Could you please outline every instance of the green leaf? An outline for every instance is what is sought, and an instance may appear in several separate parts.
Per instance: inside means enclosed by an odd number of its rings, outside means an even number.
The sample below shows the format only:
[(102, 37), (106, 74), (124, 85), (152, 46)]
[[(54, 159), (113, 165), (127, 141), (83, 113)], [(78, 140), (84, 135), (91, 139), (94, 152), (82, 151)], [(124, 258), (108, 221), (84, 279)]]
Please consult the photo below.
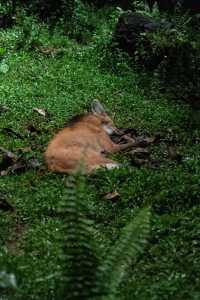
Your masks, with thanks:
[[(141, 254), (147, 241), (150, 229), (150, 208), (143, 208), (138, 214), (133, 221), (128, 224), (124, 229), (119, 239), (109, 253), (105, 260), (99, 268), (98, 276), (100, 285), (98, 288), (105, 291), (105, 295), (110, 299), (116, 296), (117, 290), (127, 270), (130, 265), (136, 262), (136, 259), (140, 253)], [(102, 284), (103, 282), (103, 288)]]
[(6, 48), (0, 47), (0, 56), (3, 56), (6, 52)]
[(9, 70), (9, 66), (5, 63), (4, 62), (0, 64), (0, 73), (6, 74)]

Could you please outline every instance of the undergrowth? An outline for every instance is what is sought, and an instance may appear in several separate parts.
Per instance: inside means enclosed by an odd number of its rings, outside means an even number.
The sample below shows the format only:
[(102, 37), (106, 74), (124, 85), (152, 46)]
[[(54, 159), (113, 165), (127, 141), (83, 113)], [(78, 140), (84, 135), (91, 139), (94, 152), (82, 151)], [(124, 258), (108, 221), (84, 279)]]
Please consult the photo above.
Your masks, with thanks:
[[(109, 9), (105, 15), (99, 10), (94, 31), (84, 45), (66, 37), (63, 29), (54, 29), (50, 34), (47, 25), (41, 25), (29, 18), (24, 19), (28, 29), (30, 39), (25, 38), (25, 28), (18, 25), (0, 33), (1, 54), (0, 71), (0, 104), (6, 106), (8, 110), (0, 113), (1, 124), (0, 139), (1, 146), (14, 152), (37, 158), (43, 165), (39, 170), (30, 170), (1, 177), (0, 203), (5, 200), (15, 209), (6, 211), (0, 208), (0, 275), (5, 276), (15, 274), (17, 289), (0, 289), (2, 299), (29, 299), (40, 300), (62, 298), (58, 291), (63, 291), (62, 297), (69, 297), (67, 285), (70, 279), (73, 284), (69, 286), (81, 292), (84, 284), (100, 282), (106, 300), (116, 290), (115, 299), (150, 299), (154, 300), (167, 299), (200, 299), (199, 280), (200, 276), (199, 267), (200, 260), (199, 249), (199, 220), (200, 214), (199, 197), (199, 152), (200, 148), (198, 123), (194, 122), (194, 112), (188, 104), (159, 94), (157, 90), (147, 96), (145, 89), (147, 84), (146, 78), (131, 71), (125, 57), (120, 56), (117, 67), (112, 68), (106, 60), (106, 53), (117, 12)], [(66, 176), (50, 173), (43, 163), (43, 154), (49, 140), (56, 131), (73, 115), (87, 111), (89, 105), (94, 98), (98, 98), (107, 108), (118, 127), (135, 128), (139, 135), (160, 135), (162, 143), (151, 147), (151, 154), (156, 162), (156, 166), (133, 166), (126, 153), (115, 158), (125, 164), (122, 169), (108, 171), (100, 170), (92, 176), (84, 178), (84, 182), (81, 186), (80, 198), (73, 197), (71, 202), (66, 202)], [(138, 225), (146, 223), (148, 213), (141, 208), (145, 206), (152, 206), (152, 228), (150, 237), (144, 252), (139, 256), (135, 255), (134, 245), (138, 245), (139, 236)], [(169, 157), (168, 147), (172, 142), (181, 155), (182, 159), (179, 163)], [(36, 113), (33, 108), (46, 109), (49, 113), (48, 118)], [(105, 195), (118, 191), (118, 200), (106, 200)], [(73, 247), (77, 242), (82, 244), (77, 248), (84, 260), (78, 260)], [(21, 134), (22, 138), (11, 135), (4, 128), (9, 128)], [(82, 241), (79, 229), (83, 224), (86, 233)], [(67, 205), (67, 212), (59, 211), (60, 205), (65, 210)], [(79, 276), (79, 284), (73, 279)], [(110, 27), (105, 25), (107, 17)], [(104, 37), (108, 39), (102, 47)], [(79, 200), (77, 210), (75, 198)], [(82, 268), (89, 271), (82, 274)], [(103, 61), (107, 67), (102, 68)], [(76, 233), (72, 228), (78, 228)]]
[(63, 276), (59, 279), (62, 283), (62, 291), (57, 299), (116, 299), (118, 292), (119, 285), (131, 264), (136, 263), (138, 255), (142, 253), (144, 247), (147, 242), (150, 230), (150, 212), (149, 208), (142, 209), (139, 213), (123, 230), (119, 239), (103, 256), (94, 238), (94, 232), (95, 224), (86, 217), (87, 213), (87, 208), (84, 203), (85, 194), (84, 193), (84, 179), (81, 175), (74, 177), (68, 177), (66, 188), (67, 198), (64, 197), (60, 205), (59, 213), (63, 216), (64, 225), (62, 230), (64, 234), (64, 238), (59, 239), (60, 243), (63, 244), (63, 252), (61, 258), (63, 269)]

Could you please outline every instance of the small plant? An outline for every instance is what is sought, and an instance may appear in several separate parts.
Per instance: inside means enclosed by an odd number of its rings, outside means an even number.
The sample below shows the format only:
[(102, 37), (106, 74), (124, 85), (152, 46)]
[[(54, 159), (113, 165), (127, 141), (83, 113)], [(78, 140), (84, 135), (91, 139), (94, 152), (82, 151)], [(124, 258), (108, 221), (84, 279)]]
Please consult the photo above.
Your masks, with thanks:
[(6, 48), (2, 47), (0, 47), (0, 62), (4, 56), (6, 52)]
[(200, 83), (198, 79), (200, 71), (199, 64), (200, 57), (199, 54), (200, 45), (199, 40), (199, 34), (192, 29), (190, 25), (192, 21), (192, 17), (187, 14), (183, 15), (178, 14), (174, 16), (172, 21), (174, 25), (168, 28), (158, 30), (154, 32), (142, 33), (139, 40), (138, 39), (137, 49), (134, 57), (136, 64), (139, 68), (144, 67), (148, 70), (152, 71), (154, 75), (154, 84), (158, 79), (157, 83), (160, 85), (160, 89), (168, 89), (168, 91), (179, 97), (187, 100), (190, 98), (200, 98), (199, 91)]
[(40, 25), (32, 16), (28, 16), (25, 10), (21, 10), (23, 11), (18, 11), (17, 16), (17, 24), (20, 28), (21, 29), (21, 33), (18, 40), (16, 44), (16, 48), (18, 49), (23, 48), (26, 50), (31, 50), (40, 43), (39, 41), (40, 29)]
[(112, 71), (120, 74), (130, 71), (129, 62), (129, 58), (127, 54), (123, 52), (119, 49), (116, 49), (116, 45), (112, 35), (114, 31), (120, 15), (124, 12), (120, 7), (110, 11), (107, 22), (105, 22), (99, 27), (94, 34), (92, 40), (93, 42), (92, 47), (94, 51), (99, 65), (102, 69)]
[(49, 21), (54, 23), (60, 19), (61, 18), (62, 18), (67, 21), (70, 19), (73, 13), (74, 4), (74, 0), (59, 0), (55, 1), (49, 0), (48, 1), (44, 0), (34, 0), (32, 1), (22, 1), (23, 4), (29, 14), (37, 16), (43, 21)]
[[(91, 229), (93, 225), (85, 216), (86, 212), (82, 196), (83, 180), (82, 176), (76, 178), (72, 176), (68, 178), (66, 187), (67, 199), (63, 199), (63, 202), (60, 203), (60, 211), (63, 215), (64, 219), (64, 228), (63, 226), (64, 240), (60, 242), (63, 244), (63, 265), (66, 272), (63, 276), (63, 290), (62, 299), (88, 299), (92, 292), (92, 288), (95, 282), (94, 271), (96, 269), (97, 259), (94, 248), (93, 242), (91, 238)], [(78, 182), (78, 189), (77, 186), (77, 180)]]
[(75, 0), (73, 14), (69, 25), (67, 30), (70, 37), (75, 39), (80, 43), (86, 43), (90, 38), (96, 26), (96, 17), (92, 8), (88, 8), (90, 7), (85, 3), (79, 0)]
[(84, 204), (84, 181), (82, 176), (75, 177), (71, 175), (67, 181), (67, 198), (62, 201), (60, 208), (60, 213), (62, 213), (64, 220), (63, 232), (64, 234), (62, 262), (66, 271), (62, 278), (62, 293), (59, 299), (116, 299), (119, 290), (119, 286), (123, 279), (128, 269), (131, 265), (136, 263), (136, 259), (143, 250), (150, 230), (150, 213), (149, 208), (142, 209), (139, 213), (124, 229), (119, 239), (111, 249), (102, 261), (98, 256), (97, 246), (92, 237), (92, 231), (94, 224), (86, 216), (87, 210)]
[(0, 28), (6, 28), (12, 26), (14, 23), (15, 16), (16, 4), (14, 1), (10, 0), (7, 1), (3, 0), (0, 4)]
[(15, 8), (15, 6), (14, 1), (10, 0), (6, 1), (1, 1), (0, 6), (0, 15), (9, 15), (14, 12)]

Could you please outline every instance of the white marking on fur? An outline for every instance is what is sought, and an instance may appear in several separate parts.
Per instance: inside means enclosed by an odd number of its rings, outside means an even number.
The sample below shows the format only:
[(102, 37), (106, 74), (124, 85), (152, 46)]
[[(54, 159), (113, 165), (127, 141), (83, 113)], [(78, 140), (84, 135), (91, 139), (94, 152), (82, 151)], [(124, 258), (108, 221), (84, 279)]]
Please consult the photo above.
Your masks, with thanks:
[(109, 170), (111, 170), (115, 168), (120, 168), (120, 164), (116, 163), (108, 163), (105, 165), (105, 169), (106, 168)]
[(114, 130), (113, 128), (106, 125), (101, 126), (103, 127), (103, 128), (106, 132), (106, 133), (110, 135), (113, 134)]

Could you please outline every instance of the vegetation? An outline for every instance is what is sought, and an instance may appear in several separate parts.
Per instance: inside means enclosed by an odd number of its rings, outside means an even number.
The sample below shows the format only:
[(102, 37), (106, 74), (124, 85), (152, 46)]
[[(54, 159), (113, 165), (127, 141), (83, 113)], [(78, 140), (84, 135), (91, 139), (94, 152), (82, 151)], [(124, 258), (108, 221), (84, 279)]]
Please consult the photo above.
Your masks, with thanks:
[[(172, 94), (167, 84), (161, 93), (157, 79), (145, 71), (136, 71), (127, 55), (118, 51), (114, 53), (111, 49), (112, 35), (121, 10), (107, 6), (98, 10), (75, 0), (74, 12), (68, 28), (62, 18), (54, 23), (40, 23), (37, 18), (37, 14), (31, 15), (29, 11), (16, 11), (15, 26), (0, 31), (0, 170), (1, 174), (0, 207), (0, 299), (18, 300), (73, 299), (149, 299), (153, 300), (168, 299), (199, 299), (200, 295), (199, 281), (200, 275), (199, 233), (200, 199), (199, 181), (200, 175), (199, 111), (195, 109), (188, 103), (181, 100), (179, 90)], [(131, 156), (125, 154), (114, 157), (125, 165), (120, 169), (107, 171), (103, 169), (90, 176), (69, 177), (64, 175), (50, 173), (43, 164), (43, 153), (50, 138), (70, 117), (88, 110), (89, 105), (94, 98), (101, 100), (115, 119), (116, 126), (123, 128), (134, 128), (138, 135), (151, 136), (159, 136), (160, 143), (151, 146), (151, 159), (142, 165), (136, 165)], [(160, 49), (161, 44), (173, 43), (172, 32), (165, 35), (148, 35), (154, 50)], [(41, 167), (20, 167), (19, 163), (33, 159), (41, 163)], [(17, 162), (17, 168), (4, 169), (11, 159)], [(177, 29), (175, 40), (180, 41), (183, 51), (185, 43), (181, 41), (182, 35)], [(119, 197), (108, 200), (106, 196), (116, 191)], [(193, 48), (190, 32), (186, 31), (183, 40), (187, 37)], [(159, 18), (158, 13), (153, 10), (152, 14)], [(149, 213), (150, 209), (146, 207), (151, 207), (151, 224)]]
[(181, 15), (178, 13), (173, 21), (175, 25), (174, 25), (169, 28), (162, 28), (156, 32), (144, 33), (142, 37), (138, 42), (137, 52), (135, 58), (139, 66), (144, 65), (147, 69), (151, 69), (155, 82), (158, 81), (158, 89), (163, 90), (173, 93), (177, 98), (186, 100), (195, 105), (200, 105), (199, 90), (200, 85), (199, 78), (199, 71), (200, 73), (199, 64), (199, 51), (200, 47), (199, 42), (199, 33), (195, 24), (197, 25), (197, 20), (188, 14)]

